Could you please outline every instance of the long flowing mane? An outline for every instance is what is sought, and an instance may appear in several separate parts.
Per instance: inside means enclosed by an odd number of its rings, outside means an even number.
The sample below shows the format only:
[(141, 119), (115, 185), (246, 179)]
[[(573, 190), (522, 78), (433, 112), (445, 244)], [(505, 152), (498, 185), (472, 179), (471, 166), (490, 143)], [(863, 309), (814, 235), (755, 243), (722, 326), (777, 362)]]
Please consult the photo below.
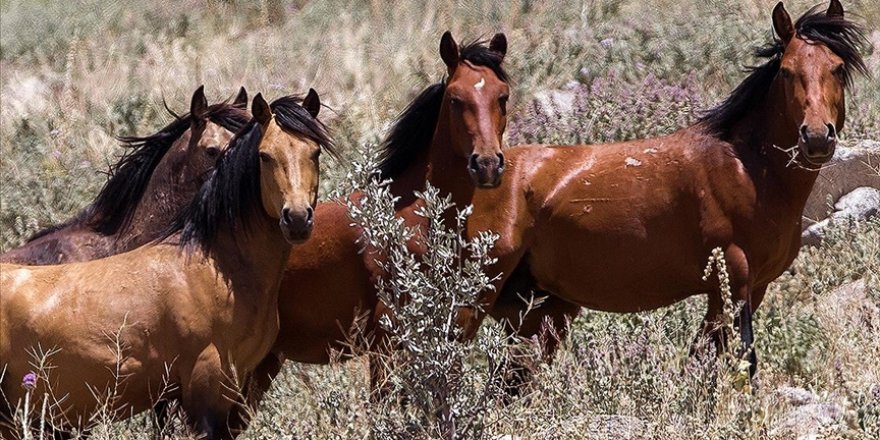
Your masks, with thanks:
[[(175, 118), (172, 122), (154, 134), (145, 137), (127, 136), (117, 138), (127, 150), (115, 165), (110, 166), (110, 176), (94, 201), (73, 218), (62, 223), (48, 227), (32, 235), (26, 242), (30, 242), (74, 224), (83, 223), (105, 235), (112, 235), (124, 229), (129, 223), (143, 195), (149, 181), (156, 167), (170, 148), (191, 126), (193, 116), (187, 113), (181, 116), (171, 113)], [(243, 109), (232, 104), (221, 103), (208, 106), (206, 118), (232, 132), (238, 131), (250, 118), (249, 114)]]
[[(190, 204), (181, 213), (162, 237), (163, 239), (180, 232), (179, 246), (189, 249), (197, 247), (209, 255), (223, 227), (234, 229), (246, 226), (246, 219), (262, 210), (262, 199), (260, 187), (260, 171), (259, 146), (264, 133), (262, 126), (253, 118), (234, 135), (208, 180), (203, 185)], [(324, 125), (299, 104), (302, 99), (292, 96), (287, 96), (270, 103), (277, 124), (288, 133), (310, 139), (336, 157), (333, 141)]]
[[(699, 122), (704, 124), (709, 131), (724, 138), (728, 137), (733, 126), (747, 111), (760, 103), (768, 92), (773, 81), (779, 70), (784, 48), (783, 42), (775, 37), (772, 43), (756, 49), (754, 56), (769, 59), (763, 65), (746, 68), (750, 73), (723, 102), (708, 111), (699, 118)], [(856, 23), (848, 20), (842, 16), (829, 16), (816, 5), (799, 18), (795, 24), (796, 34), (806, 40), (825, 45), (844, 61), (844, 80), (847, 87), (851, 86), (854, 73), (869, 74), (861, 54), (861, 49), (867, 42), (863, 29)]]
[[(91, 215), (90, 224), (96, 230), (106, 235), (113, 234), (125, 228), (130, 221), (156, 167), (172, 145), (177, 141), (190, 126), (193, 116), (186, 113), (155, 134), (144, 137), (123, 137), (119, 139), (129, 151), (112, 167), (111, 176), (91, 206)], [(232, 132), (237, 132), (250, 118), (247, 112), (236, 106), (225, 103), (219, 103), (208, 107), (205, 117), (209, 120)]]
[[(379, 170), (383, 178), (396, 178), (424, 154), (430, 146), (437, 124), (443, 96), (446, 88), (446, 79), (427, 87), (407, 106), (394, 123), (381, 145)], [(489, 49), (486, 41), (478, 40), (463, 46), (460, 51), (459, 59), (473, 64), (490, 68), (502, 81), (509, 82), (508, 76), (502, 66), (502, 56)]]

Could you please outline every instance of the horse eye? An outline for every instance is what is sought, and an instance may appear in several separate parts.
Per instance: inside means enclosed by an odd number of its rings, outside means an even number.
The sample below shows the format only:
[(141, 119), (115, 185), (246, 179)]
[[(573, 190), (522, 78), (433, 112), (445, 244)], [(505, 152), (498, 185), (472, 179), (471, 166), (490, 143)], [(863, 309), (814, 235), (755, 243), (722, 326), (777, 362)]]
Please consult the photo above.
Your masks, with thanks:
[(262, 152), (259, 153), (260, 160), (264, 162), (268, 162), (271, 160), (271, 156), (268, 153)]
[(219, 155), (220, 151), (219, 147), (215, 146), (211, 146), (207, 148), (206, 152), (208, 156), (213, 158)]
[(453, 97), (449, 101), (452, 106), (458, 106), (461, 104), (461, 100), (457, 98)]
[(506, 95), (502, 95), (499, 99), (499, 103), (501, 108), (502, 113), (505, 114), (507, 113), (507, 103), (510, 97)]
[(787, 79), (793, 77), (793, 74), (791, 70), (787, 68), (784, 67), (780, 68), (779, 73), (782, 77)]
[(839, 78), (843, 78), (845, 75), (845, 67), (842, 63), (833, 69), (832, 73)]

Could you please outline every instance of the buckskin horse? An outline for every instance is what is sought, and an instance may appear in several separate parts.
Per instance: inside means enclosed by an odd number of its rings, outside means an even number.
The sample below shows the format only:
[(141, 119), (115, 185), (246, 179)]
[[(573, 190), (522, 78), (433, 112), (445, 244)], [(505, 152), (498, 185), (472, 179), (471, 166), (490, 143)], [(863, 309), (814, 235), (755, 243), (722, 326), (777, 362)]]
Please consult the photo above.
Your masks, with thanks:
[[(235, 403), (234, 384), (255, 367), (271, 349), (278, 330), (277, 299), (279, 282), (293, 243), (301, 243), (311, 233), (318, 186), (318, 162), (321, 149), (334, 150), (324, 126), (316, 118), (321, 103), (313, 89), (303, 101), (287, 96), (269, 104), (258, 94), (253, 101), (254, 117), (233, 138), (208, 180), (166, 231), (165, 238), (129, 252), (94, 261), (51, 266), (20, 266), (3, 264), (0, 273), (0, 366), (7, 368), (2, 392), (13, 406), (25, 393), (16, 379), (29, 373), (32, 347), (57, 347), (62, 349), (51, 358), (51, 377), (42, 377), (36, 391), (40, 396), (49, 382), (54, 396), (66, 396), (57, 409), (69, 420), (85, 420), (99, 403), (92, 392), (115, 391), (111, 411), (135, 413), (150, 407), (166, 381), (175, 385), (188, 421), (210, 438), (230, 438), (227, 419)], [(0, 407), (0, 420), (10, 418), (12, 408)]]
[(0, 262), (33, 265), (47, 265), (92, 260), (131, 250), (158, 238), (163, 230), (196, 193), (233, 134), (249, 120), (250, 116), (244, 109), (247, 99), (246, 90), (242, 88), (232, 104), (221, 103), (209, 106), (201, 85), (193, 94), (190, 113), (181, 116), (173, 115), (175, 120), (155, 134), (144, 137), (125, 137), (119, 138), (129, 150), (111, 169), (112, 174), (94, 201), (70, 220), (43, 230), (30, 237), (24, 245), (0, 255)]
[[(441, 38), (440, 53), (449, 77), (428, 87), (417, 96), (395, 122), (382, 145), (382, 157), (379, 170), (383, 177), (393, 179), (391, 191), (400, 198), (395, 213), (413, 228), (425, 220), (415, 214), (419, 203), (413, 192), (424, 188), (425, 180), (452, 196), (453, 202), (464, 208), (479, 188), (492, 188), (500, 183), (505, 161), (501, 146), (506, 123), (506, 106), (509, 95), (508, 78), (501, 65), (507, 50), (505, 34), (496, 34), (489, 43), (476, 42), (460, 47), (447, 31)], [(318, 223), (311, 239), (291, 255), (286, 267), (279, 298), (279, 313), (281, 329), (273, 350), (258, 370), (252, 396), (256, 401), (280, 370), (282, 359), (311, 363), (329, 363), (331, 349), (345, 350), (351, 326), (361, 312), (372, 316), (368, 324), (370, 330), (376, 330), (376, 319), (382, 311), (378, 308), (375, 281), (383, 275), (370, 252), (360, 253), (360, 229), (353, 227), (346, 206), (337, 200), (318, 204), (315, 215)]]
[[(708, 292), (708, 309), (701, 332), (719, 346), (726, 338), (719, 329), (723, 300), (716, 275), (703, 282), (703, 270), (713, 249), (720, 246), (725, 254), (733, 302), (743, 302), (735, 321), (754, 375), (758, 360), (753, 348), (752, 314), (762, 301), (769, 283), (781, 275), (796, 257), (800, 248), (801, 213), (822, 165), (832, 157), (845, 120), (845, 91), (855, 73), (868, 74), (859, 51), (865, 40), (860, 27), (845, 18), (840, 2), (832, 0), (826, 12), (813, 8), (793, 24), (781, 1), (771, 13), (777, 39), (756, 53), (768, 61), (754, 69), (725, 101), (701, 117), (697, 123), (666, 136), (604, 145), (517, 146), (506, 151), (508, 174), (499, 188), (474, 194), (474, 212), (468, 223), (469, 234), (489, 229), (501, 235), (492, 253), (500, 259), (491, 271), (504, 274), (497, 290), (486, 295), (486, 309), (495, 317), (517, 321), (524, 306), (518, 295), (534, 290), (550, 295), (548, 303), (528, 316), (520, 331), (527, 337), (537, 333), (544, 318), (558, 324), (577, 314), (581, 306), (609, 312), (636, 312), (666, 306), (691, 296)], [(474, 312), (465, 322), (473, 333), (482, 315)]]

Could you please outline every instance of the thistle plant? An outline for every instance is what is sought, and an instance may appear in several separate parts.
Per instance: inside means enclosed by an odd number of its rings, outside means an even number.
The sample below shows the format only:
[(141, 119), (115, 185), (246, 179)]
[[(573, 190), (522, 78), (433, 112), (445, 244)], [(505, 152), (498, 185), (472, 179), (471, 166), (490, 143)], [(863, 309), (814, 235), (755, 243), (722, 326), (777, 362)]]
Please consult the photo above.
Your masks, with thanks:
[[(383, 357), (391, 401), (407, 402), (402, 409), (409, 423), (384, 423), (376, 428), (378, 437), (396, 437), (403, 433), (450, 439), (484, 437), (486, 418), (501, 392), (498, 379), (503, 373), (507, 358), (507, 340), (497, 325), (486, 329), (474, 344), (464, 341), (463, 330), (458, 321), (461, 310), (478, 310), (481, 295), (492, 288), (493, 279), (485, 273), (485, 269), (496, 261), (488, 254), (498, 237), (492, 233), (480, 233), (471, 239), (465, 238), (465, 225), (472, 208), (456, 209), (449, 195), (441, 195), (440, 190), (431, 186), (416, 194), (419, 199), (415, 214), (422, 219), (422, 228), (410, 227), (394, 214), (395, 199), (390, 192), (389, 182), (373, 179), (348, 206), (354, 222), (362, 229), (364, 251), (373, 256), (386, 275), (377, 282), (378, 296), (388, 311), (378, 322), (395, 350)], [(411, 248), (423, 249), (421, 254), (412, 253)]]

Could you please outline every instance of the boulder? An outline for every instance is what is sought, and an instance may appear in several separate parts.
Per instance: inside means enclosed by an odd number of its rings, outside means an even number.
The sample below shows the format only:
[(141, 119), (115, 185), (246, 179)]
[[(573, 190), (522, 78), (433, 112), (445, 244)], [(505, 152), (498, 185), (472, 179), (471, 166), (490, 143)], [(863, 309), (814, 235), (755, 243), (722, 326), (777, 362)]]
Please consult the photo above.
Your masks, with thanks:
[(801, 406), (814, 403), (818, 400), (818, 397), (813, 393), (803, 388), (788, 386), (782, 386), (776, 390), (776, 395), (788, 404), (792, 406)]
[(798, 406), (788, 413), (771, 429), (770, 438), (808, 440), (819, 439), (823, 427), (834, 425), (842, 422), (844, 417), (844, 410), (835, 403), (812, 403)]
[[(847, 194), (860, 187), (866, 187), (880, 189), (880, 142), (868, 140), (861, 141), (850, 147), (838, 147), (834, 157), (821, 171), (803, 212), (803, 230), (825, 219), (834, 211), (830, 206), (837, 202), (843, 195)], [(827, 202), (830, 196), (831, 205)]]
[(818, 245), (825, 236), (825, 232), (830, 225), (837, 222), (844, 222), (852, 220), (862, 220), (870, 218), (880, 213), (880, 189), (869, 187), (859, 187), (841, 197), (834, 205), (834, 212), (827, 218), (809, 226), (802, 232), (802, 245)]

